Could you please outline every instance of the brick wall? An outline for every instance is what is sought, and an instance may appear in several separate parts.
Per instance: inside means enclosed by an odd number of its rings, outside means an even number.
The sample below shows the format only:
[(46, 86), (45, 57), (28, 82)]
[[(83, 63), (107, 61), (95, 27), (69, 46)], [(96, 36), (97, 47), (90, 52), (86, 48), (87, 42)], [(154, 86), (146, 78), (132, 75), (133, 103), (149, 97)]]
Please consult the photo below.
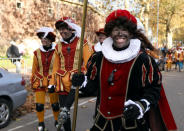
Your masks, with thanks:
[[(68, 16), (74, 18), (77, 23), (77, 24), (81, 25), (82, 19), (82, 4), (77, 2), (70, 2), (66, 0), (1, 0), (0, 3), (0, 46), (7, 47), (10, 41), (14, 40), (17, 44), (22, 43), (27, 44), (31, 44), (25, 42), (28, 41), (34, 40), (38, 41), (38, 40), (35, 35), (35, 31), (42, 26), (49, 26), (54, 28), (55, 21), (59, 18), (63, 16)], [(94, 43), (95, 37), (94, 31), (95, 31), (99, 28), (103, 27), (104, 23), (104, 16), (102, 15), (92, 7), (90, 7), (92, 6), (88, 7), (88, 11), (86, 23), (86, 33), (85, 33), (87, 40), (91, 42), (89, 43)]]

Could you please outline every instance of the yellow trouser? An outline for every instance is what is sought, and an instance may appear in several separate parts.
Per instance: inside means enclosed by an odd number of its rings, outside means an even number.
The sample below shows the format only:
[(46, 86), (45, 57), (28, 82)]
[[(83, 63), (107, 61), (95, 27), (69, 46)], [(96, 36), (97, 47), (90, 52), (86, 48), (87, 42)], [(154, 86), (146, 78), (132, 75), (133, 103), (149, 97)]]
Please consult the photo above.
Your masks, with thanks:
[(169, 63), (168, 61), (166, 65), (167, 69), (171, 69), (172, 63), (170, 60)]
[[(58, 94), (56, 93), (49, 93), (50, 103), (53, 107), (54, 104), (57, 104), (58, 106), (58, 108), (57, 110), (55, 107), (55, 109), (52, 107), (54, 118), (56, 121), (58, 118), (59, 111), (58, 109), (59, 109), (58, 100)], [(36, 105), (37, 103), (39, 104), (43, 104), (44, 106), (45, 102), (45, 98), (46, 92), (44, 91), (36, 91), (35, 94), (35, 101)], [(40, 111), (37, 110), (37, 115), (39, 122), (44, 122), (44, 109)]]

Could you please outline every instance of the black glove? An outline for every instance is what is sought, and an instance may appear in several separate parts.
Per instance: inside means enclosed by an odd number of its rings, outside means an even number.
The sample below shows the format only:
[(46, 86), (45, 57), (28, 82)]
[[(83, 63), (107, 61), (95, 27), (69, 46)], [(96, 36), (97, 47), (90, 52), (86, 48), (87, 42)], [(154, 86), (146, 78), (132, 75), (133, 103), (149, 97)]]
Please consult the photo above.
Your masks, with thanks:
[(72, 84), (74, 87), (78, 87), (81, 86), (85, 79), (85, 77), (83, 73), (77, 74), (79, 73), (74, 73), (72, 77)]
[(49, 85), (48, 88), (48, 93), (54, 93), (55, 91), (55, 86), (53, 85)]
[(130, 105), (124, 107), (124, 113), (123, 111), (124, 117), (127, 121), (128, 120), (136, 120), (140, 114), (140, 112), (138, 106), (134, 104), (130, 104)]
[[(148, 111), (149, 109), (149, 105), (150, 103), (145, 99), (143, 99), (139, 101), (135, 101), (135, 102), (131, 100), (126, 101), (125, 104), (124, 111), (123, 113), (126, 120), (132, 120), (141, 119), (143, 117), (144, 113)], [(148, 107), (147, 105), (148, 102)]]

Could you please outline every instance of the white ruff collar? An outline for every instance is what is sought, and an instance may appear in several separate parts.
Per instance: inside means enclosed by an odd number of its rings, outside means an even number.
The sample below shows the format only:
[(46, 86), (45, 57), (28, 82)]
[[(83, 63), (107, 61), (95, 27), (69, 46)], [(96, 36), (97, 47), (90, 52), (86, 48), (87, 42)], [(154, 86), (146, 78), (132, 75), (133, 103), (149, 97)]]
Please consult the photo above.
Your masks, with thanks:
[(43, 52), (48, 52), (54, 50), (56, 45), (55, 43), (52, 43), (52, 48), (47, 51), (42, 47), (44, 46), (40, 46), (40, 50)]
[(102, 50), (102, 46), (100, 42), (99, 42), (95, 44), (94, 47), (95, 52), (98, 52)]
[(109, 61), (113, 63), (124, 63), (129, 61), (135, 58), (138, 54), (140, 50), (141, 45), (141, 41), (138, 39), (132, 39), (131, 38), (129, 47), (124, 50), (120, 51), (115, 51), (112, 46), (113, 42), (112, 38), (110, 37), (109, 37), (105, 39), (102, 45), (102, 52), (105, 58)]

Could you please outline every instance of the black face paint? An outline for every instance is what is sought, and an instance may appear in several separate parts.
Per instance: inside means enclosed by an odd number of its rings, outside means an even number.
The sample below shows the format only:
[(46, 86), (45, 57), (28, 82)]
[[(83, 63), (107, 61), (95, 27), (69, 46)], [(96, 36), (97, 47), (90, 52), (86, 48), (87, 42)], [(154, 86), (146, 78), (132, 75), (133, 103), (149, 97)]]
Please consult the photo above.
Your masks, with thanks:
[(127, 46), (121, 48), (117, 48), (114, 44), (112, 46), (114, 50), (119, 51), (121, 51), (127, 49), (129, 47), (129, 43)]
[(70, 41), (75, 35), (73, 32), (72, 35), (68, 38), (63, 40), (65, 41), (69, 43), (70, 43)]
[(112, 31), (111, 36), (113, 40), (113, 49), (117, 51), (119, 51), (125, 49), (129, 46), (130, 40), (131, 35), (130, 34), (127, 30), (122, 27), (114, 27), (114, 29)]
[(50, 47), (46, 46), (43, 46), (44, 50), (48, 51), (48, 50), (52, 48), (52, 45), (48, 46)]
[(129, 36), (125, 34), (118, 34), (114, 36), (115, 40), (117, 38), (129, 39)]
[(119, 34), (119, 36), (123, 37), (127, 39), (128, 39), (128, 35), (124, 34)]

